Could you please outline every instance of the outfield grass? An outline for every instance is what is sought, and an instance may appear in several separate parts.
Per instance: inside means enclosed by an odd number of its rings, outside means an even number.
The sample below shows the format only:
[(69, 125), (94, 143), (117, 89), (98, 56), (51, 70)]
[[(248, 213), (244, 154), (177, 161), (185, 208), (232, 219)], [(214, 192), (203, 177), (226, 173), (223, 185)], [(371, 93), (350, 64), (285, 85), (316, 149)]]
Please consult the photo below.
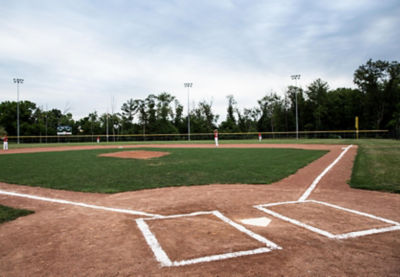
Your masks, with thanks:
[[(343, 145), (355, 144), (359, 146), (359, 150), (356, 159), (350, 184), (353, 188), (359, 188), (375, 190), (379, 190), (400, 193), (400, 141), (384, 139), (358, 139), (360, 140), (349, 139), (263, 139), (261, 143), (286, 144), (345, 144)], [(55, 143), (51, 144), (11, 144), (9, 149), (27, 147), (49, 147), (62, 146), (95, 145), (95, 143)], [(109, 145), (133, 144), (144, 144), (149, 143), (153, 144), (188, 143), (204, 143), (213, 144), (213, 141), (200, 140), (202, 141), (162, 141), (114, 142), (110, 142)], [(221, 139), (220, 144), (228, 144), (232, 143), (237, 144), (243, 143), (258, 144), (258, 139), (248, 140), (225, 140)], [(101, 145), (107, 145), (107, 143), (101, 143)]]
[[(0, 181), (10, 183), (77, 191), (111, 193), (149, 188), (172, 186), (210, 184), (214, 183), (233, 184), (237, 183), (266, 184), (277, 181), (295, 172), (326, 153), (326, 151), (290, 149), (229, 149), (214, 148), (210, 149), (161, 149), (157, 151), (167, 151), (172, 154), (163, 157), (147, 160), (123, 159), (107, 157), (98, 157), (99, 154), (121, 151), (116, 149), (110, 149), (75, 151), (0, 155)], [(147, 149), (152, 152), (158, 149)]]
[(16, 209), (9, 207), (1, 205), (0, 206), (0, 224), (9, 221), (11, 221), (19, 217), (28, 215), (33, 213), (33, 212), (28, 210)]
[(400, 193), (400, 142), (392, 140), (363, 140), (359, 142), (359, 150), (355, 162), (350, 183), (351, 187), (363, 189), (377, 190)]

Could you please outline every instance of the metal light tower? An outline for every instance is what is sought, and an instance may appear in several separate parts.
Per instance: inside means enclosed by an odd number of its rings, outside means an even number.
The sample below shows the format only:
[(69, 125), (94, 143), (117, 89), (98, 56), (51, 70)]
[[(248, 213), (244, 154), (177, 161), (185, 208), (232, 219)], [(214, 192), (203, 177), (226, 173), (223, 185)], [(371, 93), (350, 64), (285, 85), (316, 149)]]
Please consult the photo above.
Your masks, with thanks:
[(19, 113), (19, 85), (22, 84), (23, 84), (24, 79), (19, 78), (15, 78), (14, 77), (13, 82), (17, 84), (17, 144), (21, 143), (20, 142), (20, 130)]
[(292, 80), (295, 80), (295, 91), (296, 107), (296, 138), (298, 141), (298, 111), (297, 94), (297, 80), (301, 79), (300, 78), (300, 74), (296, 74), (298, 75), (291, 75)]
[(109, 116), (108, 111), (107, 109), (106, 122), (106, 140), (108, 144), (109, 140), (109, 124), (108, 120), (109, 122)]
[(189, 98), (190, 92), (189, 94), (190, 90), (191, 86), (192, 88), (193, 83), (184, 83), (184, 87), (188, 88), (187, 89), (188, 101), (188, 141), (190, 141), (190, 102)]

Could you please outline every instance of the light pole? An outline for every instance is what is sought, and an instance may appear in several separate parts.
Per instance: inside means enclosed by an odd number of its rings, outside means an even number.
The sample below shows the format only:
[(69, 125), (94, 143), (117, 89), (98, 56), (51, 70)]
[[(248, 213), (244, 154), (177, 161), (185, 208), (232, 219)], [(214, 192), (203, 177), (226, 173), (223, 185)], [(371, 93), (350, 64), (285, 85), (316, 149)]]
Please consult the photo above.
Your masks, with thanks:
[(20, 142), (20, 130), (19, 113), (19, 85), (22, 84), (23, 84), (24, 79), (18, 78), (14, 78), (13, 80), (17, 85), (17, 144), (21, 143)]
[(300, 78), (300, 74), (296, 74), (298, 75), (291, 75), (292, 80), (295, 80), (295, 92), (296, 108), (296, 138), (298, 141), (298, 111), (297, 94), (297, 80), (301, 79)]
[(109, 125), (108, 121), (109, 117), (108, 111), (107, 109), (106, 122), (106, 139), (108, 144), (109, 140), (109, 128), (108, 123)]
[(188, 101), (188, 141), (190, 141), (190, 106), (189, 93), (191, 86), (192, 88), (193, 83), (184, 83), (184, 87), (188, 88), (187, 89)]

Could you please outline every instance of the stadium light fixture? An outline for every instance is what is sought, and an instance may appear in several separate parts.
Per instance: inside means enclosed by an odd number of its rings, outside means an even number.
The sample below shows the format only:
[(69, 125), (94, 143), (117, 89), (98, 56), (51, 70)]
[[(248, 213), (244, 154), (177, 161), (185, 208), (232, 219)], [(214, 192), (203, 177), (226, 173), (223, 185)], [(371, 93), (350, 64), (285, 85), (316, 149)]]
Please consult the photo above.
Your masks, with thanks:
[(13, 82), (17, 84), (17, 144), (21, 143), (20, 142), (20, 128), (19, 111), (19, 85), (24, 83), (24, 79), (19, 78), (15, 78), (14, 77)]
[(295, 92), (296, 108), (296, 138), (298, 141), (298, 111), (297, 94), (297, 80), (301, 79), (300, 78), (300, 74), (295, 74), (297, 75), (291, 75), (292, 80), (295, 80)]
[(188, 102), (188, 141), (190, 141), (190, 102), (189, 98), (190, 92), (190, 88), (192, 87), (193, 83), (191, 83), (187, 82), (189, 83), (184, 83), (184, 87), (187, 88)]

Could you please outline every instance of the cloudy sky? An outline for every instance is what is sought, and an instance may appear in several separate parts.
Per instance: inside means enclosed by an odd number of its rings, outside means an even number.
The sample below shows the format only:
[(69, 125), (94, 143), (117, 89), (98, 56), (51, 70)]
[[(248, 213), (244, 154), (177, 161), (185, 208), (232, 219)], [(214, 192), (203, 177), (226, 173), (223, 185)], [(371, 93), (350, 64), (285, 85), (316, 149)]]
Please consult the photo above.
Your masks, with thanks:
[(18, 77), (25, 79), (20, 95), (21, 99), (33, 101), (40, 106), (64, 110), (67, 106), (77, 119), (95, 110), (101, 113), (111, 111), (113, 98), (115, 111), (128, 99), (144, 98), (151, 93), (170, 92), (187, 108), (187, 94), (183, 82), (192, 82), (191, 103), (203, 100), (213, 101), (214, 109), (224, 120), (228, 93), (234, 95), (240, 108), (255, 106), (257, 100), (272, 90), (282, 95), (288, 85), (293, 84), (290, 75), (301, 74), (299, 85), (305, 87), (318, 77), (328, 82), (331, 88), (352, 87), (352, 76), (355, 69), (369, 59), (400, 60), (400, 0), (336, 0), (332, 1), (282, 0), (278, 1), (266, 0), (130, 0), (88, 1), (0, 0), (0, 102), (7, 100), (16, 100), (16, 88), (11, 79)]

